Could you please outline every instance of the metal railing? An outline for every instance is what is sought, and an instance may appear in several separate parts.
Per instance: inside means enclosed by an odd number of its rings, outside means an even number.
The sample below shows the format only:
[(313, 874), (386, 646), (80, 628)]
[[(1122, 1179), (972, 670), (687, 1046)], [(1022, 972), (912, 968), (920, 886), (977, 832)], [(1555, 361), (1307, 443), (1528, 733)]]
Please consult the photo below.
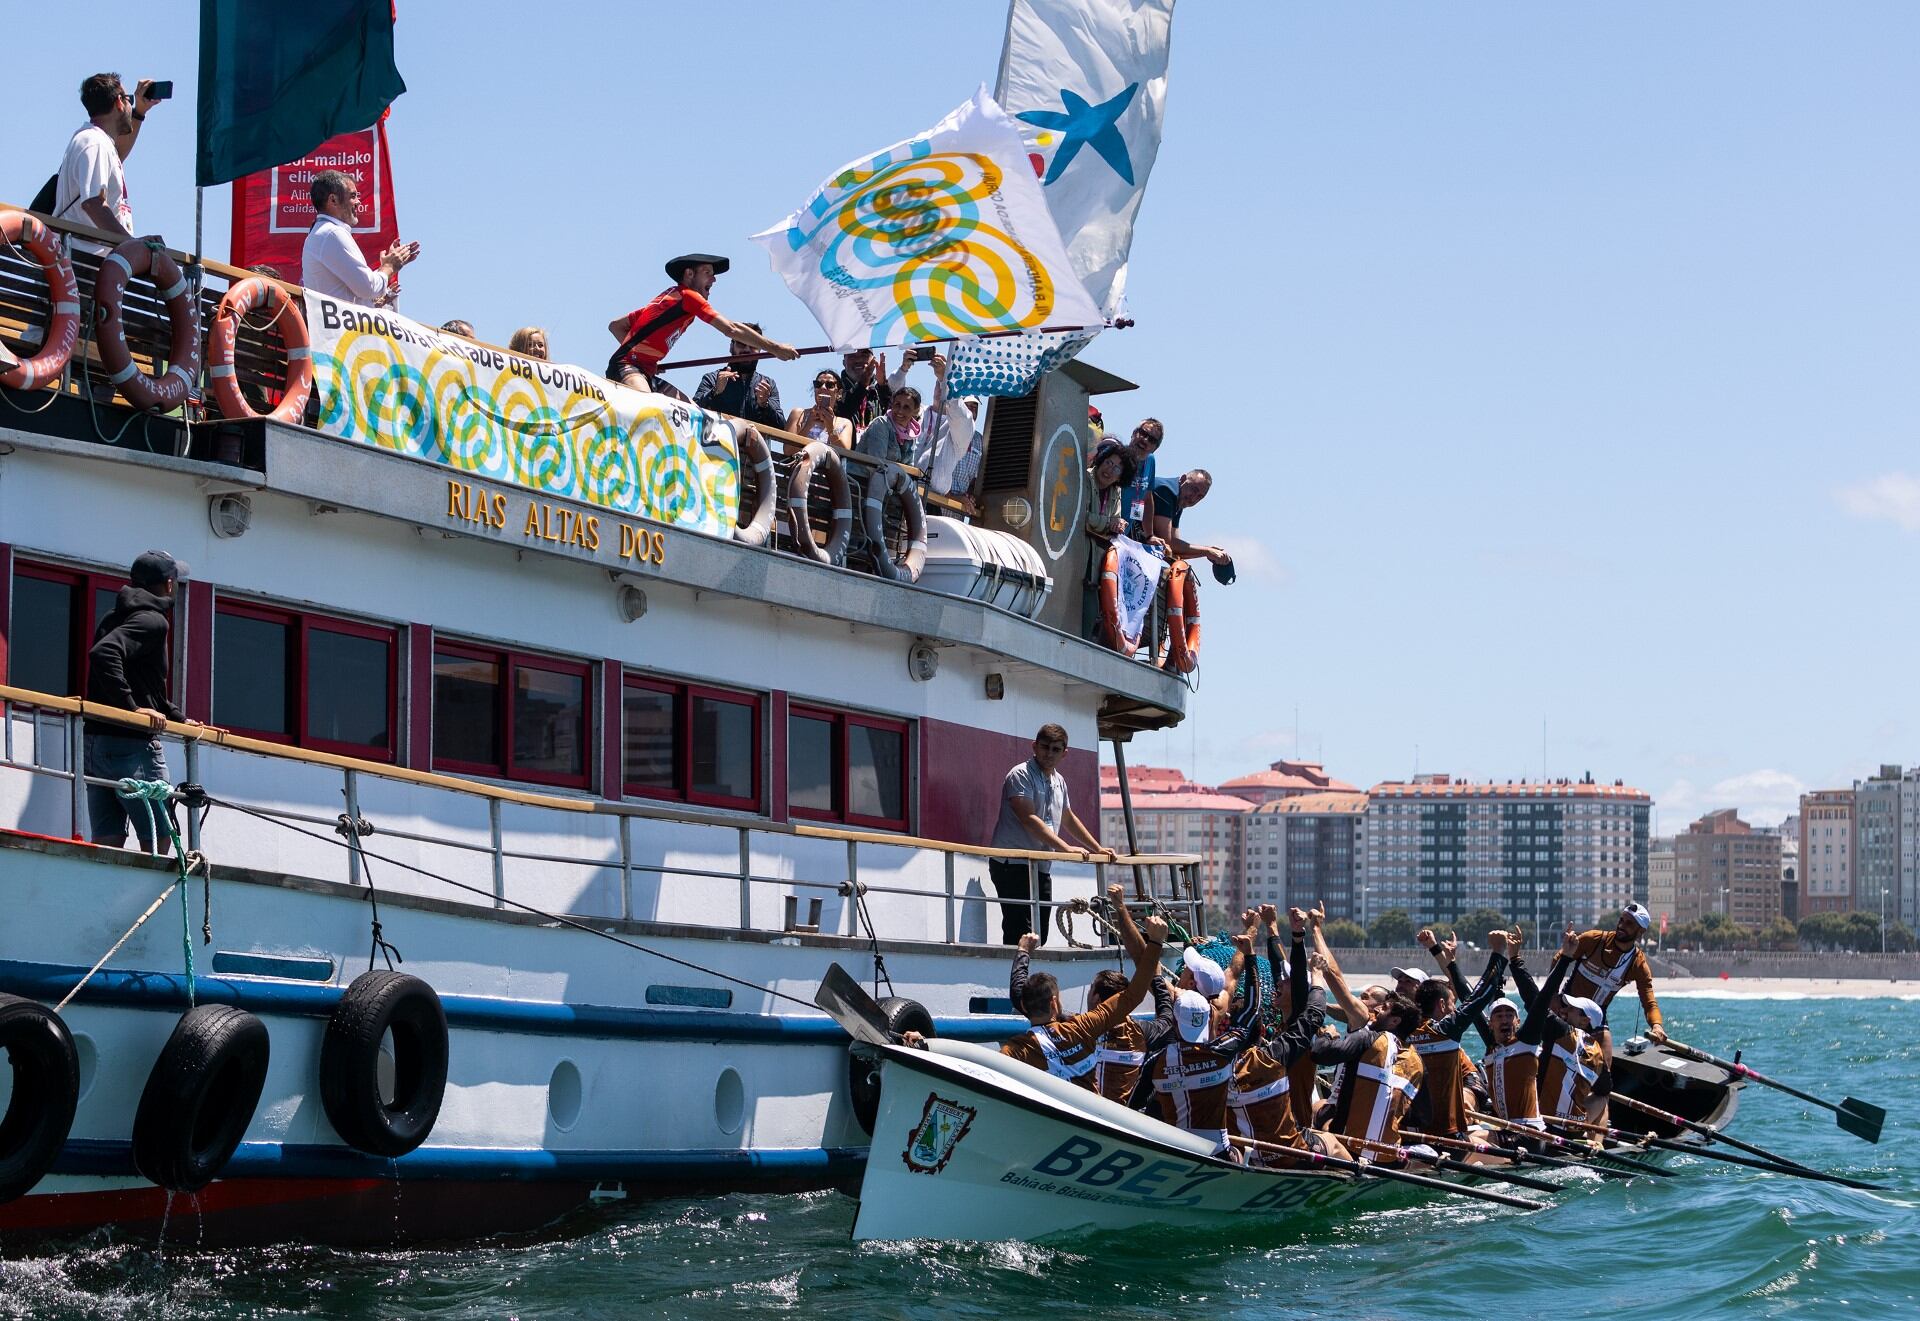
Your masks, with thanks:
[[(179, 743), (185, 782), (203, 786), (211, 797), (323, 837), (340, 834), (340, 878), (352, 886), (367, 885), (361, 848), (352, 847), (346, 833), (360, 824), (367, 779), (442, 790), (487, 803), (487, 837), (484, 844), (458, 835), (379, 825), (376, 836), (467, 854), (487, 862), (491, 908), (530, 907), (511, 898), (508, 883), (535, 868), (582, 869), (619, 874), (618, 912), (570, 911), (569, 916), (648, 920), (633, 909), (636, 876), (737, 887), (737, 919), (729, 929), (815, 934), (815, 924), (799, 920), (799, 892), (843, 897), (842, 929), (828, 934), (860, 939), (915, 939), (877, 928), (865, 896), (887, 896), (939, 905), (941, 943), (969, 944), (960, 933), (967, 904), (1026, 903), (1034, 930), (1041, 927), (1042, 909), (1068, 907), (1085, 894), (1043, 899), (1035, 893), (1035, 873), (1054, 866), (1091, 867), (1095, 898), (1103, 894), (1111, 866), (1132, 870), (1131, 906), (1168, 913), (1194, 931), (1200, 922), (1199, 858), (1192, 855), (1093, 855), (961, 845), (947, 841), (806, 823), (788, 824), (724, 813), (542, 793), (266, 742), (215, 728), (168, 723), (156, 730), (145, 718), (97, 704), (0, 685), (0, 725), (5, 727), (0, 769), (66, 785), (69, 808), (64, 821), (76, 841), (91, 838), (86, 789), (119, 783), (85, 774), (84, 719), (109, 722)], [(217, 769), (205, 753), (214, 748), (338, 771), (341, 813), (266, 805), (207, 777)], [(502, 812), (513, 805), (571, 817), (615, 818), (613, 858), (513, 847), (508, 843)], [(734, 837), (737, 866), (726, 868), (641, 859), (636, 850), (634, 822), (670, 823), (726, 832)], [(827, 840), (844, 845), (845, 867), (830, 875), (774, 875), (753, 866), (755, 843)], [(1028, 867), (1028, 896), (1021, 901), (959, 890), (959, 863), (1019, 860)], [(899, 850), (940, 859), (937, 885), (891, 884), (872, 878), (882, 868), (874, 854)], [(222, 865), (246, 868), (248, 861), (227, 851), (237, 839), (204, 840), (198, 814), (186, 811), (183, 832), (188, 849), (218, 848)], [(764, 927), (755, 923), (755, 886), (788, 891), (784, 924)], [(21, 726), (33, 731), (30, 757), (16, 743)], [(425, 871), (426, 875), (470, 891), (483, 888)], [(817, 922), (819, 898), (807, 905)]]

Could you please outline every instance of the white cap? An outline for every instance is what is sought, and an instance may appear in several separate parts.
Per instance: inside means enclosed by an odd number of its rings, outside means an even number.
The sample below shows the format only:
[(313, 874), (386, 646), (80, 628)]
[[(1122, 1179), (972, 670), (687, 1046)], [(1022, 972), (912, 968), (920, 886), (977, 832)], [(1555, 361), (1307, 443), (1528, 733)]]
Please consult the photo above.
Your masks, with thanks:
[(1176, 996), (1174, 1008), (1174, 1019), (1180, 1035), (1184, 1041), (1197, 1044), (1206, 1041), (1210, 1035), (1212, 1011), (1208, 999), (1196, 990), (1181, 990)]
[(1638, 924), (1643, 931), (1651, 927), (1651, 916), (1647, 908), (1637, 901), (1626, 906), (1623, 910), (1624, 915), (1632, 917)]
[(1183, 952), (1183, 964), (1192, 977), (1196, 988), (1204, 997), (1209, 998), (1220, 994), (1226, 987), (1225, 971), (1219, 964), (1199, 951), (1197, 947), (1189, 945)]
[(1524, 1014), (1518, 1002), (1511, 996), (1503, 996), (1490, 1003), (1485, 1012), (1490, 1017), (1495, 1011), (1505, 1008), (1524, 1018)]
[(1585, 997), (1565, 996), (1565, 1001), (1568, 1006), (1588, 1019), (1588, 1027), (1598, 1028), (1604, 1020), (1604, 1014), (1600, 1006), (1592, 999)]
[(1390, 970), (1391, 975), (1397, 979), (1402, 978), (1410, 979), (1419, 982), (1424, 981), (1429, 974), (1404, 967), (1395, 967)]

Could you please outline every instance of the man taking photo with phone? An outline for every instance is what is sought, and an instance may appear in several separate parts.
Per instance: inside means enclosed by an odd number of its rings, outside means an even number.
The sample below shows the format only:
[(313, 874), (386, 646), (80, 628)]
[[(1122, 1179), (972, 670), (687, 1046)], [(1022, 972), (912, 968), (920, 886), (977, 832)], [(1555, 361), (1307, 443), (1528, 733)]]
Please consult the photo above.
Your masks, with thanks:
[(56, 177), (52, 209), (53, 218), (88, 224), (124, 240), (135, 236), (123, 165), (132, 150), (149, 111), (172, 94), (172, 83), (141, 79), (129, 98), (117, 73), (96, 73), (82, 83), (79, 94), (89, 118), (71, 137)]

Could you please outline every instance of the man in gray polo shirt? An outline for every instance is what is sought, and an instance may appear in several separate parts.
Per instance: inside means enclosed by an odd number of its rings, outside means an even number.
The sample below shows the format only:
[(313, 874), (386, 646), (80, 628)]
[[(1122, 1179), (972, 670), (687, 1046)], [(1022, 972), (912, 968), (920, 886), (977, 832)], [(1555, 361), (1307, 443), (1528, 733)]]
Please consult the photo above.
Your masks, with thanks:
[[(1064, 727), (1051, 723), (1040, 727), (1033, 744), (1033, 757), (1011, 769), (1004, 780), (999, 811), (991, 843), (996, 848), (1078, 853), (1082, 860), (1112, 860), (1118, 855), (1104, 847), (1072, 811), (1065, 779), (1057, 770), (1069, 747)], [(1003, 944), (1018, 945), (1021, 936), (1033, 930), (1031, 898), (1051, 899), (1050, 863), (1041, 859), (989, 859), (990, 878), (1002, 903)], [(1044, 944), (1050, 923), (1050, 907), (1039, 907), (1039, 934)], [(1037, 883), (1037, 891), (1029, 889), (1029, 877)]]

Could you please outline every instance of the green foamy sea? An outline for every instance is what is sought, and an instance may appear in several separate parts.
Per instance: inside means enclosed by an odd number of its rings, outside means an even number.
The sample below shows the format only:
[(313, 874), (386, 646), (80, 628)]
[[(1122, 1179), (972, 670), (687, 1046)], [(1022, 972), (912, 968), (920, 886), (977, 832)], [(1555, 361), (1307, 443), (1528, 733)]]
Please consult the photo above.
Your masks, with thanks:
[(1167, 1230), (1087, 1237), (1050, 1245), (851, 1244), (852, 1201), (837, 1193), (647, 1202), (573, 1224), (564, 1236), (447, 1250), (364, 1252), (297, 1247), (215, 1253), (192, 1250), (190, 1226), (175, 1226), (166, 1245), (80, 1246), (60, 1255), (0, 1262), (0, 1317), (640, 1317), (647, 1316), (1022, 1317), (1529, 1317), (1894, 1316), (1920, 1314), (1920, 1130), (1914, 1098), (1920, 1087), (1920, 1004), (1896, 1000), (1735, 1000), (1694, 997), (1668, 1006), (1675, 1035), (1727, 1055), (1738, 1047), (1756, 1068), (1833, 1100), (1848, 1092), (1889, 1110), (1883, 1142), (1872, 1147), (1839, 1131), (1827, 1112), (1750, 1085), (1734, 1132), (1812, 1165), (1888, 1183), (1891, 1193), (1858, 1192), (1680, 1156), (1681, 1179), (1573, 1184), (1537, 1215), (1461, 1206), (1372, 1213), (1299, 1239), (1274, 1225), (1223, 1237)]

